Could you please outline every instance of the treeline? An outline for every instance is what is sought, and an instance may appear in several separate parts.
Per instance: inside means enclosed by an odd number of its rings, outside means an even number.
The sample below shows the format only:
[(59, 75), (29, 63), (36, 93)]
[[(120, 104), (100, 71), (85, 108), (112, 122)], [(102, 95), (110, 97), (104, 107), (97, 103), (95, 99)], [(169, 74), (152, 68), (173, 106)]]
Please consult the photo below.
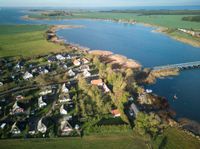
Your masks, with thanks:
[(187, 21), (196, 22), (200, 22), (200, 15), (198, 16), (191, 16), (183, 17), (182, 20)]
[(87, 83), (87, 82), (84, 78), (80, 77), (79, 78), (78, 86), (79, 88), (79, 92), (78, 96), (80, 96), (76, 99), (81, 99), (77, 101), (79, 106), (77, 110), (77, 111), (81, 111), (81, 115), (86, 118), (88, 119), (91, 118), (99, 118), (106, 114), (110, 113), (112, 104), (111, 98), (107, 95), (102, 93), (102, 92), (97, 86), (93, 86)]
[(106, 12), (121, 13), (134, 13), (142, 15), (200, 15), (200, 10), (113, 10), (111, 11), (100, 11), (102, 12)]
[(41, 14), (44, 16), (68, 16), (66, 15), (72, 16), (72, 13), (64, 11), (53, 11), (51, 12), (45, 12)]
[(84, 130), (84, 134), (87, 135), (92, 134), (105, 135), (121, 133), (126, 133), (126, 134), (130, 132), (131, 132), (132, 129), (131, 128), (129, 125), (101, 125), (103, 126), (98, 126), (88, 127), (88, 128)]
[(125, 111), (125, 109), (124, 105), (127, 103), (128, 99), (131, 95), (133, 90), (136, 91), (137, 91), (138, 86), (137, 85), (135, 82), (134, 77), (133, 70), (129, 69), (126, 69), (122, 71), (116, 71), (112, 69), (112, 65), (102, 63), (99, 59), (99, 57), (94, 57), (94, 59), (93, 61), (98, 68), (100, 77), (104, 79), (104, 81), (109, 87), (111, 91), (110, 94), (110, 96), (115, 106), (120, 111), (122, 120), (127, 123), (129, 123), (129, 121), (124, 111)]

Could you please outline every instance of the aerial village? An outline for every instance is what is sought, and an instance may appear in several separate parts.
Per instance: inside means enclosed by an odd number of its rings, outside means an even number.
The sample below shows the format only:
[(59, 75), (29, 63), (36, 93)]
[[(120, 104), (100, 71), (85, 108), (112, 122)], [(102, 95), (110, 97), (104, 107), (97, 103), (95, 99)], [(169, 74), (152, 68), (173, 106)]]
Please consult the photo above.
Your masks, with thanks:
[[(125, 60), (127, 64), (116, 62), (115, 64), (112, 54), (104, 52), (104, 54), (98, 54), (99, 51), (90, 53), (86, 50), (78, 49), (81, 47), (66, 45), (71, 50), (58, 53), (53, 53), (46, 55), (35, 56), (26, 58), (20, 57), (8, 57), (0, 59), (0, 138), (37, 138), (73, 136), (80, 136), (94, 132), (99, 132), (98, 128), (105, 126), (111, 126), (109, 129), (115, 128), (119, 131), (130, 131), (134, 125), (134, 121), (138, 113), (141, 111), (149, 113), (156, 113), (156, 119), (159, 123), (158, 127), (162, 126), (161, 124), (177, 125), (173, 118), (173, 113), (170, 109), (166, 99), (155, 95), (150, 89), (145, 89), (137, 84), (136, 76), (141, 70), (140, 64), (133, 68), (126, 67), (128, 63), (132, 65), (132, 61)], [(107, 127), (104, 132), (109, 132)], [(55, 38), (54, 30), (52, 38)], [(50, 41), (57, 43), (57, 37), (55, 41)]]
[[(103, 120), (110, 119), (117, 119), (117, 121), (109, 125), (129, 125), (124, 116), (128, 118), (128, 121), (132, 121), (140, 110), (146, 110), (148, 111), (153, 109), (151, 105), (155, 105), (150, 97), (153, 96), (151, 90), (141, 91), (140, 95), (136, 94), (136, 92), (131, 92), (127, 97), (125, 106), (122, 111), (118, 108), (120, 103), (116, 104), (117, 100), (112, 100), (114, 94), (115, 87), (110, 84), (105, 78), (101, 77), (100, 71), (97, 66), (95, 59), (79, 53), (73, 52), (69, 53), (52, 54), (47, 56), (41, 56), (31, 59), (19, 59), (5, 58), (0, 61), (1, 66), (0, 75), (0, 87), (1, 91), (0, 98), (0, 134), (1, 138), (38, 137), (73, 136), (82, 136), (86, 124), (96, 120), (103, 124)], [(158, 110), (163, 108), (156, 105), (158, 107), (153, 107)], [(95, 120), (91, 120), (95, 117)], [(163, 102), (161, 105), (164, 106)]]

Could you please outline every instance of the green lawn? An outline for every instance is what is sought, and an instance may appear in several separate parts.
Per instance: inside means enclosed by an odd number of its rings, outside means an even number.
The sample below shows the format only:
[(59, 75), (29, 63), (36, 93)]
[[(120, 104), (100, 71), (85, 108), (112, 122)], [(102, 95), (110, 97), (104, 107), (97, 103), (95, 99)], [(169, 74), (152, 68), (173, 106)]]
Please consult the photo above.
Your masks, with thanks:
[[(148, 149), (150, 146), (150, 142), (144, 137), (141, 136), (135, 133), (131, 134), (132, 133), (125, 133), (127, 134), (122, 133), (122, 134), (101, 135), (96, 135), (84, 136), (83, 138), (77, 137), (56, 138), (50, 139), (20, 139), (4, 140), (0, 140), (0, 148), (3, 149), (33, 149), (37, 148), (38, 149), (61, 149), (65, 148), (74, 149)], [(152, 142), (151, 140), (153, 149), (199, 149), (200, 143), (200, 141), (193, 137), (178, 129), (174, 128), (170, 128), (166, 130), (165, 130), (163, 134), (153, 141)]]
[[(199, 149), (200, 145), (200, 141), (197, 139), (178, 129), (174, 128), (170, 128), (166, 130), (165, 130), (162, 136), (160, 136), (155, 140), (154, 144), (154, 148), (157, 149), (161, 148), (164, 149)], [(165, 135), (165, 139), (164, 137)]]
[(141, 138), (137, 136), (123, 135), (113, 135), (109, 136), (86, 136), (82, 138), (66, 138), (46, 139), (39, 139), (19, 140), (4, 140), (0, 141), (0, 148), (3, 149), (53, 149), (146, 149), (147, 147), (144, 140)]
[(20, 56), (18, 55), (25, 56), (31, 56), (36, 55), (49, 53), (50, 52), (59, 51), (62, 47), (59, 45), (54, 44), (47, 41), (45, 37), (45, 31), (47, 30), (48, 26), (42, 25), (1, 25), (0, 28), (0, 57), (13, 56)]

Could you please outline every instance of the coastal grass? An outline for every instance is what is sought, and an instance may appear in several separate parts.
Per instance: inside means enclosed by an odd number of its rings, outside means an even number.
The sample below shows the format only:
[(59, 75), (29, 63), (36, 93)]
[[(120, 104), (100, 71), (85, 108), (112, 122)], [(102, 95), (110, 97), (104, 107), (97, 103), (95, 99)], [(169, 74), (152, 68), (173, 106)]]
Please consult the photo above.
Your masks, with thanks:
[(50, 52), (55, 52), (60, 51), (63, 47), (61, 46), (47, 41), (45, 36), (45, 32), (48, 28), (48, 26), (44, 25), (1, 25), (0, 28), (0, 57), (15, 56), (31, 56), (43, 54), (46, 54)]
[(79, 137), (73, 137), (75, 138), (68, 137), (64, 138), (46, 139), (30, 139), (24, 140), (20, 139), (10, 140), (1, 140), (0, 143), (1, 149), (14, 149), (12, 148), (19, 149), (27, 149), (25, 148), (32, 149), (36, 149), (34, 148), (41, 149), (61, 149), (65, 148), (72, 149), (108, 149), (146, 149), (147, 147), (144, 138), (138, 136), (126, 135), (116, 135), (102, 136), (98, 136), (92, 135), (94, 136), (85, 136), (81, 138)]
[(168, 129), (164, 131), (164, 132), (161, 136), (157, 137), (157, 139), (153, 142), (154, 146), (155, 149), (161, 149), (159, 148), (168, 149), (199, 149), (200, 143), (200, 141), (196, 138), (184, 132), (184, 131), (177, 128), (168, 128)]

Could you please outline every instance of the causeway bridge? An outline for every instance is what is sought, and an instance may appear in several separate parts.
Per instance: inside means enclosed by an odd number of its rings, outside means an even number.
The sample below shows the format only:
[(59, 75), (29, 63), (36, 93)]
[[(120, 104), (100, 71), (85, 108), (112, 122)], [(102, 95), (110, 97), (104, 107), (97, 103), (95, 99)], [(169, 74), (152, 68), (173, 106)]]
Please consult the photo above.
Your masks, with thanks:
[(185, 63), (173, 64), (161, 66), (156, 66), (152, 68), (152, 69), (156, 71), (157, 70), (173, 69), (177, 69), (181, 70), (188, 69), (200, 68), (200, 61), (197, 61), (193, 62), (189, 62)]

